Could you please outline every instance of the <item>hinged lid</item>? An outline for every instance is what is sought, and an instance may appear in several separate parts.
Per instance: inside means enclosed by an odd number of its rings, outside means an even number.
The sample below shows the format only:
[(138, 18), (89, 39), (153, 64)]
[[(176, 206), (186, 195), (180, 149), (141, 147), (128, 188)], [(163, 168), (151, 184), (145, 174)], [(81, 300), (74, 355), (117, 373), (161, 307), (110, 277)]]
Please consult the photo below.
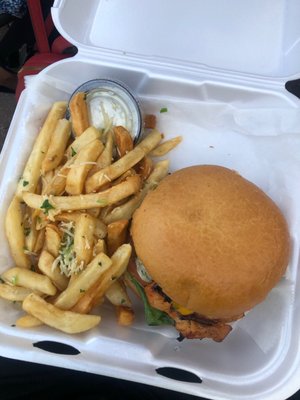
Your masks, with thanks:
[(273, 79), (284, 78), (300, 72), (300, 24), (298, 23), (300, 14), (300, 2), (296, 0), (174, 0), (101, 0), (56, 0), (52, 12), (55, 25), (64, 37), (78, 47), (80, 55), (87, 53), (96, 57), (103, 55), (141, 62), (145, 65), (154, 64), (164, 66), (181, 67), (192, 67), (236, 74), (242, 74)]

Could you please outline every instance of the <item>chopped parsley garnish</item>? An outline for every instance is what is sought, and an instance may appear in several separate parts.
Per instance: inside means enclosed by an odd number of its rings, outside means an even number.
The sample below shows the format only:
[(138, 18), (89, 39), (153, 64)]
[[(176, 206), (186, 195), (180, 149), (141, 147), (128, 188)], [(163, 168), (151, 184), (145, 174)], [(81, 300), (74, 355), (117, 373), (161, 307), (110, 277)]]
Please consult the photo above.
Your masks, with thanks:
[(17, 285), (17, 280), (18, 280), (16, 275), (12, 277), (11, 282), (13, 285)]
[(80, 293), (84, 293), (85, 291), (85, 289), (81, 289), (80, 287)]
[(45, 199), (41, 206), (39, 207), (43, 210), (44, 214), (48, 215), (48, 214), (51, 209), (55, 209), (56, 208), (52, 205), (51, 204), (48, 199)]
[(101, 268), (102, 266), (102, 262), (98, 262), (98, 264)]
[(29, 181), (23, 180), (23, 187), (27, 186), (29, 183)]
[(121, 300), (121, 304), (124, 304), (126, 301), (123, 297)]
[(106, 199), (100, 199), (96, 200), (96, 203), (100, 204), (102, 206), (106, 206), (108, 203)]
[(164, 107), (160, 109), (160, 113), (164, 113), (168, 112), (168, 108)]
[(71, 145), (71, 156), (74, 157), (77, 153)]

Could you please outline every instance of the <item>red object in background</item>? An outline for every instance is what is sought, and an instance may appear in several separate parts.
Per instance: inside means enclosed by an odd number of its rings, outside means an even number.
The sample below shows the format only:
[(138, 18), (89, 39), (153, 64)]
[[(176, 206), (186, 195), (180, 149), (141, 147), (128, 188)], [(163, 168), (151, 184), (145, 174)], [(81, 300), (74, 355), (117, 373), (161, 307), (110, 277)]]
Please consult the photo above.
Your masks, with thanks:
[(40, 0), (27, 0), (27, 3), (34, 32), (36, 43), (36, 53), (28, 59), (18, 73), (18, 82), (16, 90), (16, 99), (18, 99), (25, 86), (25, 76), (30, 75), (34, 75), (38, 73), (47, 66), (59, 60), (73, 56), (74, 54), (63, 53), (69, 48), (73, 46), (61, 36), (58, 36), (50, 46), (49, 37), (54, 27), (50, 12), (45, 21), (43, 15)]

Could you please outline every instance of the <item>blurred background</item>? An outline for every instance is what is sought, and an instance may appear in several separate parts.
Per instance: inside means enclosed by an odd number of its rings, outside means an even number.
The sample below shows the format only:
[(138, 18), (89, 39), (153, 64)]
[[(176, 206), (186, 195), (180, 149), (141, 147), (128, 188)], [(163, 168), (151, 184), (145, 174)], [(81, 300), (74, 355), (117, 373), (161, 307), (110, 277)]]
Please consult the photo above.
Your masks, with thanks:
[(16, 103), (15, 96), (12, 94), (0, 92), (0, 149), (1, 151), (6, 135), (8, 129), (15, 109)]
[(52, 20), (50, 11), (53, 4), (53, 0), (0, 0), (0, 128), (1, 148), (15, 108), (18, 100), (26, 84), (26, 76), (33, 76), (49, 65), (64, 58), (71, 57), (76, 54), (77, 49), (64, 39), (55, 28)]

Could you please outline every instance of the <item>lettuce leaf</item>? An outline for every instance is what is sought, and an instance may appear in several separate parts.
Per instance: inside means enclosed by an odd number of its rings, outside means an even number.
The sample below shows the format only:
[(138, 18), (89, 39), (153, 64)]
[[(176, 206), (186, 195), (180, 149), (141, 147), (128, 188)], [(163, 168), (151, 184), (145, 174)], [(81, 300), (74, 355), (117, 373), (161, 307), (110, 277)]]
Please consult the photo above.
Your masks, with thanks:
[(130, 279), (135, 286), (142, 299), (144, 305), (145, 317), (147, 324), (151, 326), (166, 325), (174, 325), (174, 320), (168, 316), (168, 314), (155, 308), (150, 305), (142, 285), (130, 274), (129, 273)]

